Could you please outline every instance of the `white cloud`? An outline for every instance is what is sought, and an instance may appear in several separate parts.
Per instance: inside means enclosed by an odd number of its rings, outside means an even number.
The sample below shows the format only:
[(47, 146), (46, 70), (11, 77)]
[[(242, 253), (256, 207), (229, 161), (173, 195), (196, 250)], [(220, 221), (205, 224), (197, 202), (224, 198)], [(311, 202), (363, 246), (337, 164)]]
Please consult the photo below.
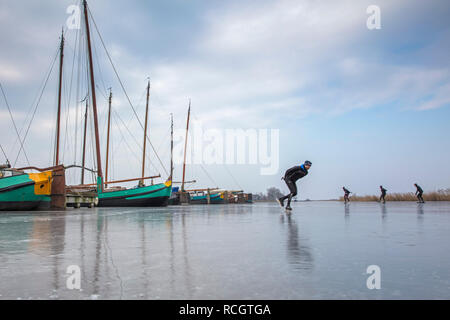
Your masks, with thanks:
[(21, 70), (15, 66), (2, 62), (0, 62), (0, 79), (4, 82), (17, 82), (22, 80), (26, 77), (24, 77), (25, 73)]
[(439, 108), (450, 104), (450, 83), (446, 83), (438, 88), (437, 89), (433, 94), (433, 97), (429, 100), (423, 103), (416, 109), (420, 110), (429, 110)]

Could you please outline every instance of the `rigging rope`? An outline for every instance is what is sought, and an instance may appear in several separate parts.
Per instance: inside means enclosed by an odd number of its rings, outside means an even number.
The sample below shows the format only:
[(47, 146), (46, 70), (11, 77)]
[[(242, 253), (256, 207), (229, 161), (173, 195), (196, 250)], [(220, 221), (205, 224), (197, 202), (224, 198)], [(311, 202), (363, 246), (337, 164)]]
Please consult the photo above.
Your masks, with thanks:
[[(63, 164), (65, 161), (65, 154), (66, 146), (67, 144), (67, 149), (71, 149), (67, 141), (72, 141), (71, 133), (69, 132), (68, 131), (69, 120), (70, 110), (70, 106), (72, 95), (73, 83), (74, 79), (75, 59), (76, 56), (77, 42), (79, 32), (77, 29), (75, 37), (75, 46), (73, 49), (68, 42), (65, 42), (65, 48), (69, 47), (73, 51), (72, 66), (71, 71), (69, 88), (68, 97), (66, 97), (66, 107), (67, 111), (66, 124), (66, 128), (64, 141), (63, 152), (62, 159), (63, 157)], [(75, 133), (75, 139), (74, 139), (76, 142), (76, 130)], [(66, 83), (64, 83), (64, 91), (65, 89)], [(71, 137), (67, 138), (69, 134), (70, 136)], [(66, 90), (64, 93), (67, 94)]]
[[(108, 50), (107, 49), (102, 37), (96, 24), (95, 20), (92, 15), (89, 8), (88, 7), (89, 13), (90, 15), (100, 39), (104, 49), (111, 64), (115, 74), (124, 93), (126, 97), (129, 104), (130, 105), (137, 120), (142, 129), (144, 130), (144, 127), (138, 116), (134, 107), (126, 91), (118, 73), (113, 62)], [(150, 145), (159, 161), (163, 169), (168, 176), (169, 174), (150, 140), (147, 135), (146, 139)]]
[[(201, 169), (202, 169), (211, 181), (217, 186), (219, 185), (215, 182), (215, 181), (209, 174), (202, 164), (200, 164)], [(195, 113), (192, 112), (192, 109), (191, 112), (192, 117), (197, 121), (200, 122), (196, 116), (195, 117)]]
[[(144, 97), (146, 94), (146, 90), (145, 90), (142, 95), (137, 106), (138, 106), (137, 109), (140, 106), (143, 101)], [(132, 119), (133, 121), (134, 116), (132, 114), (130, 118), (126, 126), (127, 128), (131, 123)], [(124, 136), (122, 136), (122, 140), (120, 140), (119, 145), (118, 143), (117, 148), (119, 148), (122, 143), (124, 139)]]
[(8, 101), (2, 85), (0, 81), (0, 87), (9, 113), (11, 119), (16, 133), (18, 138), (21, 145), (21, 147), (24, 151), (24, 154), (28, 164), (30, 167), (30, 163), (29, 160), (25, 151), (23, 148), (23, 143), (21, 139), (20, 140), (20, 135), (13, 117)]
[[(225, 164), (223, 165), (230, 176), (238, 188), (242, 190), (242, 188), (229, 169), (227, 165), (228, 164)], [(195, 120), (199, 122), (199, 120), (191, 110), (191, 114)], [(201, 167), (206, 174), (211, 178), (204, 167), (201, 164)], [(212, 180), (216, 185), (218, 184), (216, 183)]]
[[(137, 142), (137, 140), (126, 125), (125, 124), (121, 117), (119, 115), (115, 110), (112, 110), (116, 117), (119, 119), (133, 139), (133, 140), (141, 151), (143, 151), (143, 149), (141, 145)], [(152, 161), (149, 160), (151, 160), (148, 155), (146, 155), (146, 159), (148, 159), (150, 164), (151, 165), (152, 165), (155, 170), (156, 171), (157, 171), (155, 166), (154, 166)], [(119, 125), (118, 128), (120, 128)], [(140, 161), (139, 159), (138, 161)], [(123, 138), (123, 135), (122, 136)], [(131, 149), (130, 150), (131, 152)]]
[[(131, 154), (138, 160), (136, 161), (140, 161), (139, 157), (134, 153), (133, 153), (132, 149), (126, 140), (123, 141), (125, 141), (125, 145), (127, 146), (130, 153)], [(118, 123), (116, 118), (114, 117), (113, 119), (116, 124), (120, 134), (123, 136), (123, 134)], [(109, 180), (111, 180), (110, 178)]]
[(9, 160), (1, 144), (0, 143), (0, 148), (7, 162), (8, 164), (9, 162)]
[[(22, 133), (25, 129), (28, 122), (28, 119), (32, 113), (34, 105), (38, 98), (43, 86), (45, 82), (45, 76), (44, 76), (37, 92), (28, 109), (27, 114), (24, 121), (22, 122), (24, 123), (19, 132), (21, 136)], [(18, 145), (17, 140), (21, 140), (16, 137), (16, 141), (14, 143), (12, 150), (15, 150), (15, 146)], [(55, 55), (55, 56), (59, 53), (59, 49), (60, 47), (59, 44), (56, 50)], [(52, 63), (50, 63), (49, 67), (50, 69), (50, 67)], [(10, 151), (13, 153), (14, 153), (14, 151)], [(51, 162), (51, 161), (52, 160), (48, 161)]]
[(234, 182), (240, 190), (244, 190), (243, 189), (239, 184), (235, 178), (232, 174), (227, 165), (228, 164), (224, 164), (224, 166), (227, 171), (233, 180)]
[(202, 164), (200, 164), (200, 166), (201, 168), (208, 177), (213, 183), (217, 188), (218, 186), (218, 185), (216, 181), (210, 176)]
[(23, 143), (24, 144), (29, 132), (29, 130), (36, 114), (36, 112), (42, 98), (44, 91), (46, 87), (51, 74), (56, 61), (58, 56), (59, 51), (58, 49), (57, 53), (54, 58), (49, 71), (45, 80), (44, 85), (40, 94), (33, 113), (29, 124), (24, 137), (23, 142), (15, 160), (13, 166), (15, 167), (16, 164), (19, 156), (22, 150), (25, 152), (25, 150), (23, 150)]

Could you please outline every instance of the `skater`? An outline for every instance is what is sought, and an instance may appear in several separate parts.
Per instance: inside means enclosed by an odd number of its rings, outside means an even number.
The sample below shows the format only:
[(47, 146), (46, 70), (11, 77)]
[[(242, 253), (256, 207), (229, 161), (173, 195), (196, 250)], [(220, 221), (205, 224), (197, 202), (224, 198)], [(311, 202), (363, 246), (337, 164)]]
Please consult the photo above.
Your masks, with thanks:
[(277, 200), (281, 207), (284, 207), (284, 200), (288, 199), (286, 210), (292, 211), (290, 205), (292, 198), (297, 195), (297, 190), (296, 181), (302, 178), (307, 175), (310, 168), (312, 164), (310, 161), (305, 161), (305, 163), (299, 166), (292, 167), (286, 171), (284, 177), (281, 179), (284, 179), (290, 191), (291, 192), (287, 195), (278, 199)]
[(416, 183), (413, 185), (416, 187), (416, 191), (415, 195), (416, 195), (419, 201), (419, 203), (424, 203), (423, 194), (423, 189)]
[(383, 186), (380, 186), (381, 194), (380, 198), (380, 202), (382, 201), (384, 203), (386, 202), (385, 198), (387, 190), (388, 189), (383, 188)]
[(346, 203), (350, 201), (349, 199), (349, 195), (351, 192), (347, 189), (344, 187), (343, 186), (344, 196), (344, 202)]

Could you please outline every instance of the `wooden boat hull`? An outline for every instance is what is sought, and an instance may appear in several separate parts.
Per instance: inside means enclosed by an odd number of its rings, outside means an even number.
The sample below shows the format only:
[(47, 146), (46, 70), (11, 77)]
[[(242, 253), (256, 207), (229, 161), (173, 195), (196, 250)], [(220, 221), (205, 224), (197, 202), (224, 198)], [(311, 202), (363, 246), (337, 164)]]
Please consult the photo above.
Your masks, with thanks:
[[(206, 195), (198, 196), (194, 196), (191, 196), (190, 204), (208, 204), (207, 197)], [(221, 204), (225, 203), (223, 196), (224, 195), (218, 194), (211, 194), (210, 197), (210, 204)]]
[(182, 193), (180, 190), (176, 191), (172, 190), (172, 194), (170, 198), (169, 199), (169, 205), (182, 205), (189, 204), (191, 200), (191, 198), (190, 194), (186, 192)]
[(170, 182), (165, 183), (123, 190), (102, 192), (98, 193), (98, 207), (162, 207), (167, 206), (171, 195), (172, 187)]
[(25, 211), (37, 209), (45, 209), (50, 207), (50, 189), (51, 172), (36, 174), (24, 174), (0, 178), (0, 211)]
[(178, 192), (174, 192), (176, 193), (172, 193), (171, 197), (169, 198), (168, 203), (170, 205), (179, 205), (181, 204), (180, 200), (180, 196)]

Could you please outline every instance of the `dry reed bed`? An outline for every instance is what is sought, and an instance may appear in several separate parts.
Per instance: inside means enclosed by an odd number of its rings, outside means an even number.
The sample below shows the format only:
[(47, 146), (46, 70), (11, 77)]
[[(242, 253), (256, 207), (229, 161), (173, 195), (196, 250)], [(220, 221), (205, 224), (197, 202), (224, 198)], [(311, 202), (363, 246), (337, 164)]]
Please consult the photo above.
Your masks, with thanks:
[[(440, 190), (433, 192), (428, 192), (423, 194), (424, 201), (450, 201), (450, 189), (445, 190)], [(411, 193), (388, 193), (386, 196), (386, 201), (416, 201), (418, 200), (414, 193), (410, 192)], [(361, 196), (357, 195), (350, 196), (350, 201), (379, 201), (379, 196), (368, 195)], [(344, 201), (343, 197), (340, 197), (339, 201)]]

